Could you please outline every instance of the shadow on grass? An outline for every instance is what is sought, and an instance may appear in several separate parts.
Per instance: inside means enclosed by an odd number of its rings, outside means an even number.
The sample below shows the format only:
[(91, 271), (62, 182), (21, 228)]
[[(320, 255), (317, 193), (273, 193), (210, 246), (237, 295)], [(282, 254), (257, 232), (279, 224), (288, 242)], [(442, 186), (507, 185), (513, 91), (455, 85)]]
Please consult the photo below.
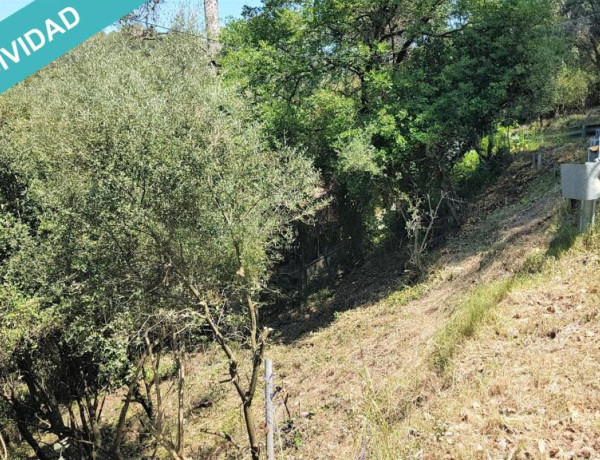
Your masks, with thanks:
[(561, 220), (560, 224), (556, 231), (556, 232), (550, 243), (546, 253), (546, 257), (551, 257), (558, 258), (572, 247), (576, 240), (579, 233), (573, 216), (565, 216), (565, 218)]
[[(146, 459), (159, 458), (155, 456), (145, 457), (144, 452), (152, 447), (153, 442), (149, 435), (142, 433), (137, 433), (133, 437), (130, 432), (128, 438), (124, 439), (121, 445), (121, 458), (132, 459)], [(85, 453), (68, 443), (64, 449), (56, 448), (55, 450), (54, 446), (59, 444), (58, 439), (56, 442), (42, 447), (42, 449), (47, 458), (52, 460), (71, 459), (87, 458), (88, 453)], [(105, 460), (116, 460), (117, 456), (109, 451), (112, 439), (114, 439), (114, 428), (111, 426), (103, 426), (101, 429), (103, 438), (105, 441), (105, 448), (100, 450), (96, 453), (98, 459)], [(14, 458), (21, 458), (29, 460), (34, 460), (38, 458), (35, 454), (19, 457), (15, 456)]]
[(264, 321), (275, 330), (275, 341), (282, 343), (291, 343), (310, 333), (328, 326), (335, 320), (336, 316), (342, 312), (357, 308), (373, 305), (389, 295), (410, 285), (407, 281), (404, 264), (405, 258), (399, 251), (373, 255), (362, 265), (351, 270), (343, 276), (338, 276), (334, 274), (326, 275), (327, 281), (322, 280), (311, 285), (307, 293), (307, 298), (303, 301), (297, 300), (294, 305), (289, 308), (280, 308), (278, 312), (266, 312)]
[[(481, 264), (462, 276), (467, 277), (484, 268), (492, 262), (498, 254), (530, 234), (541, 233), (549, 229), (556, 212), (555, 206), (558, 199), (557, 179), (558, 163), (549, 158), (542, 172), (530, 168), (529, 154), (518, 156), (503, 174), (499, 174), (470, 205), (466, 213), (472, 219), (467, 227), (457, 232), (449, 232), (439, 246), (430, 253), (432, 268), (441, 254), (451, 254), (451, 262), (458, 265), (478, 254), (483, 254)], [(399, 252), (386, 251), (368, 258), (365, 264), (352, 270), (342, 278), (336, 277), (308, 296), (308, 300), (299, 305), (291, 299), (275, 311), (265, 312), (265, 323), (276, 331), (274, 337), (276, 342), (289, 344), (330, 325), (341, 312), (368, 307), (392, 296), (391, 302), (394, 306), (404, 304), (404, 299), (415, 300), (424, 295), (423, 278), (417, 277), (406, 271), (404, 255)], [(570, 219), (560, 219), (565, 223), (558, 230), (545, 256), (557, 256), (569, 248), (575, 240), (576, 232)]]

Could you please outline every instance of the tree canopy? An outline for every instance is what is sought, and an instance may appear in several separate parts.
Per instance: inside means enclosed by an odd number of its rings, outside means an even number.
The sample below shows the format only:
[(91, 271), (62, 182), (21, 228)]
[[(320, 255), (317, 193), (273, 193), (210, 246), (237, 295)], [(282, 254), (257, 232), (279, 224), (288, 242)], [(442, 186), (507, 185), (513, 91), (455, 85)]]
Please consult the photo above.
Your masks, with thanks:
[(362, 228), (345, 230), (356, 240), (369, 231), (367, 220), (374, 207), (394, 195), (395, 189), (418, 194), (450, 188), (448, 175), (454, 164), (506, 119), (525, 119), (539, 113), (541, 105), (549, 98), (547, 80), (560, 63), (560, 44), (554, 35), (547, 33), (557, 19), (555, 4), (551, 0), (455, 1), (436, 0), (404, 1), (377, 0), (299, 1), (266, 1), (263, 8), (247, 9), (244, 18), (230, 25), (225, 36), (226, 48), (223, 60), (226, 73), (251, 91), (258, 106), (260, 115), (276, 138), (284, 139), (291, 144), (305, 146), (336, 196), (341, 213), (352, 211), (350, 222), (362, 222)]
[[(197, 53), (197, 39), (180, 34), (142, 42), (117, 33), (93, 39), (29, 81), (2, 96), (0, 106), (4, 123), (0, 134), (2, 175), (10, 180), (1, 187), (0, 298), (2, 336), (1, 377), (10, 389), (3, 397), (18, 413), (21, 432), (49, 431), (61, 437), (93, 442), (74, 445), (90, 456), (107, 449), (97, 429), (102, 394), (129, 383), (148, 334), (169, 315), (179, 314), (187, 326), (200, 329), (212, 310), (243, 326), (247, 299), (254, 299), (265, 285), (278, 252), (273, 250), (289, 236), (289, 225), (296, 219), (309, 216), (318, 179), (309, 161), (297, 151), (270, 148), (262, 127), (233, 88), (223, 85)], [(86, 407), (83, 420), (63, 419), (72, 400)], [(29, 391), (20, 391), (21, 377)], [(259, 331), (253, 330), (249, 339), (255, 340)]]

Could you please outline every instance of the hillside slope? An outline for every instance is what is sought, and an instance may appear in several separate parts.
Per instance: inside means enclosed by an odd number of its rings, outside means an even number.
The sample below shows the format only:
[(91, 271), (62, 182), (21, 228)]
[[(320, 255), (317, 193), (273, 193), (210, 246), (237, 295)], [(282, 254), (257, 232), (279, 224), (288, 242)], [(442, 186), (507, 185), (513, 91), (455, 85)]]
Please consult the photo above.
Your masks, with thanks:
[[(593, 337), (595, 299), (582, 291), (594, 292), (596, 259), (579, 268), (580, 257), (591, 258), (585, 250), (554, 261), (561, 247), (570, 243), (569, 222), (562, 222), (562, 204), (556, 171), (558, 161), (564, 161), (580, 152), (575, 146), (545, 151), (547, 167), (542, 173), (530, 169), (527, 155), (520, 156), (504, 175), (472, 207), (469, 221), (460, 233), (434, 255), (430, 278), (424, 285), (381, 293), (382, 261), (376, 261), (349, 279), (333, 299), (331, 308), (344, 310), (331, 325), (306, 334), (303, 338), (291, 344), (276, 346), (270, 353), (279, 364), (282, 383), (299, 413), (315, 413), (312, 418), (295, 421), (296, 436), (301, 438), (303, 447), (288, 454), (288, 458), (388, 458), (411, 457), (436, 458), (505, 458), (513, 454), (540, 456), (593, 447), (595, 411), (599, 401), (590, 392), (599, 376), (597, 366), (570, 369), (571, 363), (583, 363), (596, 350), (589, 338), (572, 347), (565, 330), (577, 331), (577, 337)], [(578, 408), (579, 424), (565, 423), (568, 407)], [(485, 322), (489, 309), (493, 321)], [(373, 300), (373, 284), (378, 292)]]
[[(600, 458), (600, 331), (597, 277), (600, 267), (600, 246), (593, 235), (575, 238), (572, 230), (574, 223), (560, 195), (558, 164), (582, 155), (581, 146), (569, 145), (544, 151), (545, 165), (543, 172), (530, 168), (528, 154), (518, 154), (510, 167), (469, 209), (469, 218), (463, 229), (432, 254), (428, 277), (418, 286), (404, 286), (398, 261), (382, 258), (372, 260), (345, 280), (336, 292), (324, 291), (314, 296), (301, 311), (282, 316), (276, 325), (276, 337), (266, 354), (275, 361), (277, 387), (278, 457), (287, 459), (506, 458)], [(206, 430), (227, 432), (244, 444), (240, 409), (227, 383), (215, 384), (226, 379), (226, 370), (217, 350), (209, 349), (194, 356), (188, 371), (191, 388), (189, 392), (188, 434), (194, 458), (245, 458), (245, 454), (217, 436), (206, 435)], [(262, 404), (257, 402), (255, 409), (262, 419)]]

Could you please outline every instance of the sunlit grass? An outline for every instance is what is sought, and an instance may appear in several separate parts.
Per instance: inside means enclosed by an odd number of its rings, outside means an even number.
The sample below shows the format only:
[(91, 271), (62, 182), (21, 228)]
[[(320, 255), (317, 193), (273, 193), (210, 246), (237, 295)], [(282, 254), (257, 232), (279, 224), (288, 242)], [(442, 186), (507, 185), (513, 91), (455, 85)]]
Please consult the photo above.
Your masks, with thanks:
[(435, 350), (432, 357), (433, 366), (439, 371), (443, 371), (447, 366), (461, 343), (474, 335), (480, 325), (489, 317), (491, 312), (509, 293), (515, 285), (517, 277), (508, 277), (493, 282), (489, 284), (476, 287), (473, 291), (468, 294), (457, 311), (436, 339)]

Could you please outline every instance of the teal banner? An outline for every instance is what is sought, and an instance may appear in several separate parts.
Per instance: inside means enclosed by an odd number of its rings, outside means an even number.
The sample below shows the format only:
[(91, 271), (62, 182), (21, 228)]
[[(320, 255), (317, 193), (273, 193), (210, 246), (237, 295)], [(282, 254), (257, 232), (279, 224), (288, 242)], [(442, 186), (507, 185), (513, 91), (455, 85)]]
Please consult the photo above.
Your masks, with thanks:
[(145, 0), (37, 0), (1, 22), (0, 23), (0, 94), (45, 66), (143, 4)]

